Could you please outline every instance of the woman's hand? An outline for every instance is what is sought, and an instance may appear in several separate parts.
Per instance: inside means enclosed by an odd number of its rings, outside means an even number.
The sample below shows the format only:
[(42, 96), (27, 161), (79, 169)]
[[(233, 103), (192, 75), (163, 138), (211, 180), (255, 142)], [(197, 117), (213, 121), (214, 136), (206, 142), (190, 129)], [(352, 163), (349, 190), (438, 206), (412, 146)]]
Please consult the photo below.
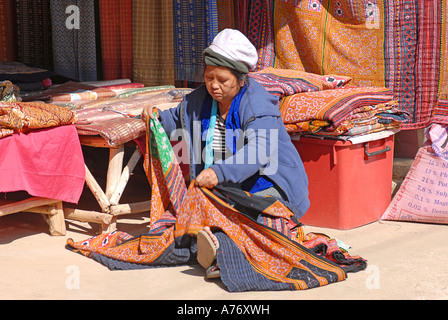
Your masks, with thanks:
[(196, 186), (208, 188), (214, 188), (219, 183), (218, 178), (214, 170), (210, 168), (203, 170), (197, 177), (195, 181), (196, 185)]
[(151, 119), (154, 119), (155, 117), (154, 113), (157, 111), (158, 111), (156, 107), (150, 106), (145, 106), (142, 111), (141, 117), (143, 121), (145, 121), (149, 118), (148, 117)]

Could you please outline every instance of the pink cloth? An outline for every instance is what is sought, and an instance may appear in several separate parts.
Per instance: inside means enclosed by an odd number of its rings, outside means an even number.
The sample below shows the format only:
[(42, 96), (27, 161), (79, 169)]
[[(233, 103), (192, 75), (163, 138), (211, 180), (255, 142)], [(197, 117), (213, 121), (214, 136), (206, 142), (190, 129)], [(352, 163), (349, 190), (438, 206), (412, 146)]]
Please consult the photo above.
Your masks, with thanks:
[(34, 131), (28, 134), (16, 133), (0, 140), (0, 192), (9, 192), (26, 191), (32, 196), (53, 199), (77, 204), (83, 191), (85, 180), (85, 168), (83, 155), (77, 131), (74, 125), (68, 125), (42, 130)]

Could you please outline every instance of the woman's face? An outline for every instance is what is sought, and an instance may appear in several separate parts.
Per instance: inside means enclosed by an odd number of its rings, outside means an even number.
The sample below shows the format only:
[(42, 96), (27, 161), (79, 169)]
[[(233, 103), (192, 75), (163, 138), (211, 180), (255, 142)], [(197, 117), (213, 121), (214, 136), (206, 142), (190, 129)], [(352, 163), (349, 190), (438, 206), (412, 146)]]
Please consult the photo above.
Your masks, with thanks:
[(231, 102), (238, 93), (241, 88), (245, 83), (242, 81), (238, 81), (236, 77), (229, 68), (224, 67), (206, 66), (204, 74), (204, 78), (207, 89), (210, 95), (216, 100), (221, 103), (227, 103)]

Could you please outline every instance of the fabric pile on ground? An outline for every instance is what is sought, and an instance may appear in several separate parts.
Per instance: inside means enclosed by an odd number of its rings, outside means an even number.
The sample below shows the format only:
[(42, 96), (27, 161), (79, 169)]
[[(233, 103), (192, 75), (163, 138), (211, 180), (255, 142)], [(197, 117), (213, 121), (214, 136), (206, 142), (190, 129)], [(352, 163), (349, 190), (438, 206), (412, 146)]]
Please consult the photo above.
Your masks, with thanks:
[[(272, 197), (255, 197), (243, 191), (230, 188), (216, 188), (212, 190), (195, 187), (194, 182), (187, 188), (179, 166), (166, 134), (159, 122), (155, 120), (149, 120), (144, 166), (152, 188), (150, 227), (149, 233), (139, 236), (134, 236), (120, 231), (101, 235), (79, 242), (69, 239), (65, 248), (89, 257), (113, 270), (124, 270), (179, 265), (196, 264), (197, 251), (196, 236), (207, 224), (213, 229), (221, 229), (216, 234), (220, 243), (217, 256), (223, 282), (231, 292), (259, 290), (296, 290), (307, 289), (325, 285), (346, 279), (348, 272), (355, 272), (366, 268), (366, 260), (358, 256), (351, 256), (338, 247), (335, 240), (322, 235), (312, 234), (305, 234), (302, 226), (294, 223), (291, 218), (293, 214), (288, 208)], [(255, 221), (254, 216), (262, 213), (267, 218), (273, 220), (272, 226), (276, 226), (275, 219), (282, 218), (289, 223), (287, 228), (272, 229)]]

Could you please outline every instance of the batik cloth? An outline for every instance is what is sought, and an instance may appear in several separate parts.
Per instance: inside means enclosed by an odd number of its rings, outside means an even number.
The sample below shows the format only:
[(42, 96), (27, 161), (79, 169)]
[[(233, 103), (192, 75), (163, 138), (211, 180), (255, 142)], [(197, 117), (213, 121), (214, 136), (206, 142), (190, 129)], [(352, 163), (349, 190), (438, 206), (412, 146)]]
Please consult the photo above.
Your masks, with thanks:
[[(221, 230), (217, 235), (220, 242), (218, 253), (218, 262), (221, 269), (222, 279), (230, 291), (265, 290), (295, 290), (313, 288), (346, 279), (346, 272), (360, 270), (366, 267), (366, 261), (360, 257), (351, 257), (334, 247), (328, 239), (320, 238), (321, 242), (310, 249), (306, 245), (314, 236), (305, 236), (302, 227), (292, 221), (293, 213), (284, 205), (272, 197), (256, 197), (239, 189), (219, 187), (212, 190), (195, 187), (194, 182), (187, 188), (175, 155), (163, 128), (157, 119), (148, 121), (147, 142), (144, 165), (152, 189), (149, 233), (135, 237), (120, 231), (97, 236), (85, 241), (77, 242), (70, 238), (67, 242), (67, 249), (82, 254), (99, 262), (113, 270), (122, 269), (131, 269), (197, 263), (197, 257), (196, 234), (207, 225)], [(285, 234), (257, 222), (255, 218), (261, 215), (273, 220), (282, 218), (288, 226)], [(272, 222), (271, 226), (279, 225)]]
[(76, 121), (76, 115), (71, 111), (65, 108), (50, 104), (39, 102), (32, 102), (28, 103), (24, 102), (0, 102), (0, 127), (17, 131), (24, 133), (35, 130), (74, 124)]

